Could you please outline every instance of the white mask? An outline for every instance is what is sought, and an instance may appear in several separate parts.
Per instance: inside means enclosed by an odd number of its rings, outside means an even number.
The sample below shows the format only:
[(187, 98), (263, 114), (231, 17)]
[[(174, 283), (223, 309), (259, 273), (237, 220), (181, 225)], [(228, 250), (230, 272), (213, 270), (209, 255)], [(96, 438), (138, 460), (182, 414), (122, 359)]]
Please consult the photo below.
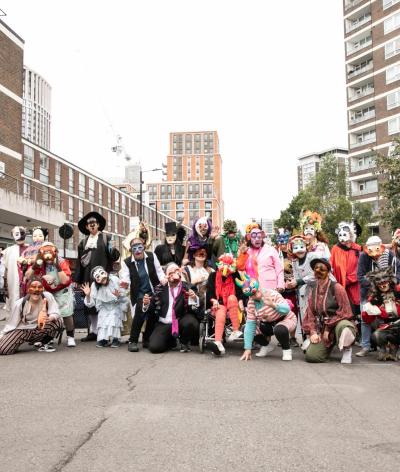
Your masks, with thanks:
[(33, 242), (44, 242), (44, 235), (41, 229), (35, 229), (32, 234), (32, 238)]
[(93, 270), (93, 278), (97, 284), (102, 284), (102, 282), (108, 278), (108, 273), (100, 266), (99, 266)]
[(176, 234), (172, 235), (166, 235), (166, 240), (167, 244), (171, 245), (175, 244), (177, 238)]
[(310, 235), (315, 236), (315, 228), (312, 226), (305, 226), (303, 231), (304, 235)]
[(340, 229), (338, 233), (338, 238), (339, 242), (343, 243), (347, 242), (351, 240), (351, 236), (350, 229), (346, 227), (344, 227)]
[(16, 226), (12, 230), (12, 235), (14, 239), (15, 242), (20, 242), (25, 240), (26, 232), (24, 228)]

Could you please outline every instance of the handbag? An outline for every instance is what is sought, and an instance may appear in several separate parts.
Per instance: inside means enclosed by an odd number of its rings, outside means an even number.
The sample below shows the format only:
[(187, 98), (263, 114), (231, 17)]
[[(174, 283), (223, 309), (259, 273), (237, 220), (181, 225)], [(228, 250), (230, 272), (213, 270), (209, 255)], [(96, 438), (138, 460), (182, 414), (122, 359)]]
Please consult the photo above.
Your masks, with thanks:
[(91, 249), (85, 249), (80, 259), (81, 266), (85, 268), (90, 264), (91, 258)]

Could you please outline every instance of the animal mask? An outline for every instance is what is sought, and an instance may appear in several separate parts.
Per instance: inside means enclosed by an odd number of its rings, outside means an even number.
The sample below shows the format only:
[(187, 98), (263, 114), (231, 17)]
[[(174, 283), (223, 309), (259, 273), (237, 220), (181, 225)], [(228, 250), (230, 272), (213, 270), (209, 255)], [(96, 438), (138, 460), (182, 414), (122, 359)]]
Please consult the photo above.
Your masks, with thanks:
[(231, 254), (227, 253), (228, 254), (223, 254), (218, 258), (218, 262), (216, 262), (216, 265), (218, 269), (222, 274), (223, 278), (236, 272), (236, 262), (234, 258)]
[(345, 222), (343, 221), (338, 224), (338, 228), (335, 231), (338, 237), (338, 239), (340, 243), (344, 243), (355, 240), (355, 236), (354, 225), (353, 223)]
[(39, 262), (41, 259), (44, 263), (49, 264), (53, 264), (57, 257), (58, 250), (57, 249), (52, 243), (45, 243), (39, 248), (38, 255), (38, 260), (37, 262), (40, 266)]
[(249, 296), (253, 295), (257, 292), (259, 288), (259, 283), (257, 279), (252, 278), (245, 273), (241, 275), (241, 278), (235, 278), (235, 282), (237, 286), (239, 286), (242, 290), (242, 291), (245, 296)]
[(397, 281), (395, 276), (391, 267), (384, 269), (380, 269), (375, 271), (369, 272), (366, 276), (370, 283), (370, 290), (375, 293), (386, 293), (390, 291), (394, 291), (396, 286)]

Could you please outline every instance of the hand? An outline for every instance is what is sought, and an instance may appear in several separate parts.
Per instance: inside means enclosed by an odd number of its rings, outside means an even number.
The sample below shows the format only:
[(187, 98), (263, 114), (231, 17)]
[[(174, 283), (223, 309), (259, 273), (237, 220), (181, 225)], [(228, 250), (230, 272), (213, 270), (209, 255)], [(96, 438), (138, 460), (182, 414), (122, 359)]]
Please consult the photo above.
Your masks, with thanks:
[(120, 288), (125, 289), (127, 289), (129, 287), (129, 283), (125, 281), (120, 281), (120, 285), (119, 283)]
[(150, 304), (151, 298), (148, 294), (145, 294), (143, 298), (143, 306), (146, 307)]
[(316, 333), (315, 333), (313, 334), (312, 334), (310, 338), (310, 342), (313, 344), (317, 344), (321, 341), (321, 337)]
[(210, 235), (212, 239), (214, 239), (218, 237), (220, 230), (219, 226), (212, 226), (211, 234)]
[(243, 241), (240, 245), (238, 251), (239, 253), (244, 254), (247, 252), (248, 248), (248, 247), (245, 241)]
[(89, 297), (90, 295), (91, 290), (90, 287), (89, 283), (85, 282), (87, 283), (85, 283), (81, 285), (81, 289), (82, 289), (85, 295), (85, 296)]
[(252, 359), (252, 355), (251, 350), (245, 350), (243, 354), (240, 359), (241, 361), (245, 360), (243, 361), (250, 361)]
[(239, 300), (238, 304), (239, 306), (240, 311), (243, 312), (244, 312), (244, 304), (242, 300)]
[(215, 299), (211, 300), (212, 302), (212, 309), (214, 309), (215, 310), (219, 308), (219, 302), (216, 300)]
[(114, 296), (118, 298), (118, 296), (119, 298), (121, 294), (119, 290), (117, 289), (116, 289), (112, 292)]
[(191, 288), (188, 292), (188, 294), (189, 298), (193, 300), (193, 301), (197, 300), (197, 297), (195, 293)]

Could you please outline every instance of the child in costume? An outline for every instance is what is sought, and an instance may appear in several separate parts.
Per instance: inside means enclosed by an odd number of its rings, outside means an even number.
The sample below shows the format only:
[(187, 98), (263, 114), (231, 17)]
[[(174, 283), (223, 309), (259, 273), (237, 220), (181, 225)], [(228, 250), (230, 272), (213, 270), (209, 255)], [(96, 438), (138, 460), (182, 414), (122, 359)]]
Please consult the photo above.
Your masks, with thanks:
[(303, 214), (300, 220), (300, 228), (307, 243), (307, 250), (310, 252), (315, 252), (318, 257), (324, 258), (328, 260), (330, 259), (330, 253), (328, 245), (328, 240), (324, 234), (322, 230), (322, 219), (320, 215), (316, 212), (312, 212), (308, 210), (303, 213)]
[(68, 347), (75, 347), (73, 314), (74, 310), (74, 296), (71, 285), (72, 280), (70, 267), (68, 261), (61, 258), (58, 254), (58, 250), (54, 244), (47, 242), (41, 245), (32, 268), (33, 275), (40, 278), (45, 290), (53, 295), (58, 305), (61, 317), (63, 318), (64, 325), (66, 329)]
[[(251, 352), (254, 339), (261, 346), (259, 352), (255, 354), (258, 357), (266, 357), (272, 350), (269, 345), (271, 336), (275, 335), (282, 347), (282, 360), (287, 361), (292, 361), (292, 352), (290, 346), (290, 333), (295, 331), (297, 319), (290, 307), (288, 301), (284, 299), (280, 293), (274, 290), (258, 290), (257, 283), (253, 283), (254, 289), (251, 291), (249, 300), (246, 309), (247, 317), (244, 334), (244, 352), (240, 360), (251, 360)], [(245, 293), (249, 294), (248, 289)]]
[(397, 360), (397, 353), (400, 342), (400, 298), (399, 287), (391, 267), (385, 269), (381, 269), (368, 273), (367, 277), (370, 282), (370, 286), (368, 294), (368, 301), (363, 306), (362, 318), (365, 323), (369, 324), (374, 331), (372, 337), (378, 348), (378, 360), (382, 361), (393, 360)]
[(120, 281), (118, 277), (107, 273), (102, 266), (97, 266), (92, 269), (91, 276), (93, 281), (91, 286), (87, 283), (83, 284), (82, 288), (85, 294), (85, 305), (90, 308), (95, 306), (98, 313), (98, 325), (97, 342), (96, 347), (102, 348), (108, 346), (109, 339), (111, 339), (111, 347), (116, 348), (120, 346), (121, 330), (125, 316), (126, 309), (129, 302), (127, 295), (127, 284)]
[(237, 269), (242, 272), (246, 272), (250, 277), (258, 280), (261, 289), (265, 289), (284, 290), (285, 287), (283, 267), (276, 249), (264, 243), (265, 233), (260, 228), (248, 225), (250, 232), (245, 234), (247, 243), (240, 245), (239, 254), (237, 260)]
[(212, 314), (215, 318), (215, 341), (212, 346), (213, 354), (218, 355), (225, 354), (225, 349), (222, 343), (226, 318), (228, 314), (233, 327), (233, 331), (228, 340), (233, 341), (241, 337), (242, 333), (240, 330), (240, 318), (239, 309), (244, 312), (243, 295), (242, 290), (235, 284), (236, 268), (235, 260), (231, 254), (224, 254), (219, 257), (217, 264), (217, 271), (210, 274), (207, 281), (206, 304), (206, 309), (211, 308)]

